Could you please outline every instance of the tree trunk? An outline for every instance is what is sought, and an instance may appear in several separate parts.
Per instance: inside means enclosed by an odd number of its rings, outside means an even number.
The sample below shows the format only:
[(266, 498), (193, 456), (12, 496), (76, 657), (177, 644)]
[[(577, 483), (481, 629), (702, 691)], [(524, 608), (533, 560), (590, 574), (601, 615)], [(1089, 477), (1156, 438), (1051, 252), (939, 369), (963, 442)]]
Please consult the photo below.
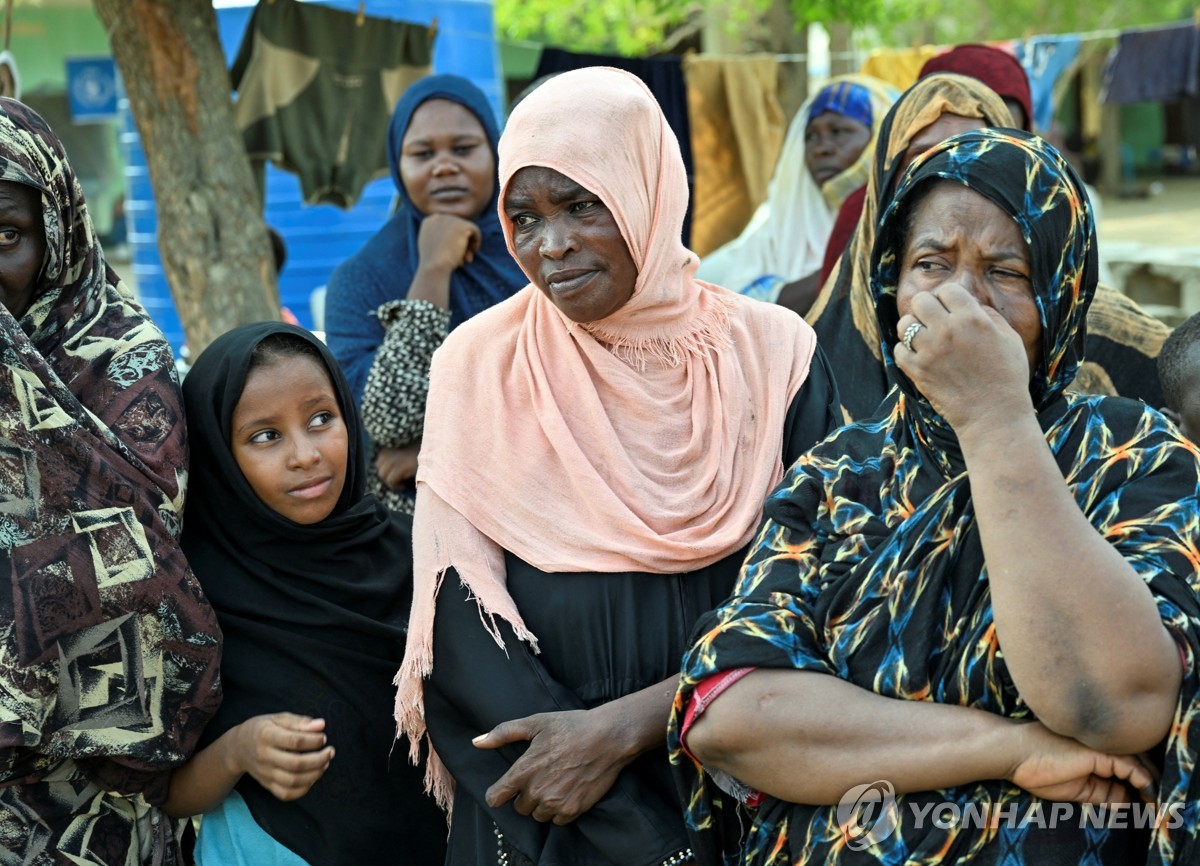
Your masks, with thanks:
[(95, 0), (96, 10), (107, 31), (145, 153), (156, 204), (160, 256), (193, 358), (216, 337), (239, 324), (279, 318), (280, 310), (271, 246), (262, 217), (258, 188), (233, 117), (230, 82), (211, 0)]
[(857, 69), (852, 52), (852, 29), (850, 24), (841, 22), (826, 24), (829, 35), (830, 71), (831, 76), (853, 74)]

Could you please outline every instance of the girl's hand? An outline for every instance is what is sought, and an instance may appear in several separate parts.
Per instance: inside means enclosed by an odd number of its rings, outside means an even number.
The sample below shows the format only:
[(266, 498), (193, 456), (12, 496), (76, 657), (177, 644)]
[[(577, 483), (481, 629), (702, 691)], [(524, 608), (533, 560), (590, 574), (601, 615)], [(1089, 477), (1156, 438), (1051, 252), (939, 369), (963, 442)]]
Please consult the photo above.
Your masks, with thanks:
[[(893, 347), (897, 366), (904, 372), (935, 409), (961, 435), (963, 427), (1005, 420), (1034, 412), (1029, 394), (1030, 362), (1020, 336), (997, 311), (981, 304), (962, 286), (944, 286), (932, 291), (920, 292), (913, 297), (910, 312), (899, 319), (896, 335), (902, 339)], [(902, 343), (905, 332), (914, 322), (922, 325), (911, 341), (911, 350)]]
[(1008, 780), (1036, 796), (1052, 801), (1100, 804), (1132, 802), (1135, 791), (1151, 802), (1155, 799), (1156, 774), (1153, 767), (1146, 759), (1136, 755), (1112, 755), (1091, 749), (1072, 739), (1055, 734), (1039, 722), (1020, 724), (1021, 751), (1025, 754), (1008, 776)]
[(419, 230), (418, 239), (419, 267), (435, 272), (447, 274), (472, 261), (481, 244), (481, 232), (474, 222), (450, 214), (435, 213), (425, 217)]
[(314, 719), (289, 713), (278, 713), (254, 717), (238, 725), (230, 753), (231, 769), (238, 774), (248, 773), (277, 798), (285, 802), (302, 797), (325, 772), (334, 755), (333, 746), (327, 746), (323, 719)]

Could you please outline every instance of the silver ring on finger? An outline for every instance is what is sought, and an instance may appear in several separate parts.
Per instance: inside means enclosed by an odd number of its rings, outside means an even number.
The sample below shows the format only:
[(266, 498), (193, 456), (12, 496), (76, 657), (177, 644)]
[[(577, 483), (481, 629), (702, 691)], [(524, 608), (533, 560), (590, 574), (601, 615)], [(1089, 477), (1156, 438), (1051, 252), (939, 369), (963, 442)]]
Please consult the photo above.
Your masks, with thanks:
[(913, 321), (905, 330), (902, 341), (906, 349), (912, 352), (916, 352), (913, 348), (913, 340), (920, 330), (926, 327), (920, 322)]

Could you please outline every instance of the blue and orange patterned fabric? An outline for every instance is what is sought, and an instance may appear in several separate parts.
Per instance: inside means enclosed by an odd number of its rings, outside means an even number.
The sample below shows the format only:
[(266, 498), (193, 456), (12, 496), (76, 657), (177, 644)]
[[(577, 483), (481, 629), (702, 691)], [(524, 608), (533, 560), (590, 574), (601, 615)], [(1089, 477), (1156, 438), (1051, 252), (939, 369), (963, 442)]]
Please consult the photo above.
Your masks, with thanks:
[[(695, 644), (685, 658), (669, 739), (699, 864), (918, 864), (1197, 863), (1200, 787), (1193, 774), (1200, 739), (1197, 662), (1200, 657), (1200, 502), (1200, 455), (1160, 414), (1132, 400), (1066, 393), (1082, 359), (1086, 311), (1096, 285), (1095, 235), (1082, 186), (1060, 155), (1042, 140), (1016, 130), (981, 130), (950, 138), (910, 165), (884, 217), (873, 255), (873, 289), (891, 391), (874, 416), (843, 428), (800, 458), (767, 502), (764, 521), (730, 600), (698, 623)], [(1155, 808), (1164, 819), (1141, 839), (1134, 860), (1109, 829), (1090, 825), (1052, 838), (1027, 825), (991, 827), (900, 821), (894, 832), (866, 847), (850, 845), (834, 805), (801, 805), (768, 798), (751, 811), (727, 798), (679, 746), (678, 727), (695, 687), (714, 673), (748, 666), (821, 672), (887, 697), (975, 707), (1012, 719), (1033, 718), (1007, 670), (994, 625), (987, 573), (967, 474), (954, 432), (894, 364), (897, 266), (914, 191), (937, 178), (963, 184), (991, 200), (1017, 222), (1031, 251), (1031, 280), (1044, 332), (1041, 359), (1030, 379), (1031, 393), (1045, 439), (1082, 513), (1145, 581), (1184, 658), (1184, 679), (1171, 732), (1157, 756), (1162, 772)], [(897, 795), (901, 817), (935, 802), (1024, 816), (1039, 800), (1004, 780), (983, 780), (946, 790)], [(1078, 574), (1081, 594), (1087, 592), (1087, 574)]]

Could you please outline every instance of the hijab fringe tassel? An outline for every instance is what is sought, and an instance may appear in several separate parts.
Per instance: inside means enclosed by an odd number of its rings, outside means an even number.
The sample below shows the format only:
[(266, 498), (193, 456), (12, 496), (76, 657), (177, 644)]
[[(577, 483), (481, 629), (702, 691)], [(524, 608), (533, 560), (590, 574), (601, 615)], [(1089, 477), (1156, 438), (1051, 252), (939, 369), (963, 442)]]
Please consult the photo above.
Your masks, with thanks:
[[(607, 346), (614, 356), (640, 371), (644, 371), (650, 361), (665, 367), (675, 367), (683, 364), (691, 357), (705, 357), (711, 352), (728, 348), (731, 344), (730, 316), (735, 302), (729, 297), (707, 294), (714, 301), (697, 316), (694, 328), (681, 335), (640, 337), (624, 333), (613, 333), (601, 324), (583, 326), (593, 337)], [(628, 331), (628, 327), (621, 327), (622, 332)]]
[[(404, 735), (409, 739), (409, 760), (415, 766), (420, 764), (423, 743), (427, 753), (424, 780), (425, 789), (446, 813), (450, 822), (455, 788), (452, 775), (435, 750), (427, 732), (424, 717), (423, 682), (433, 671), (432, 629), (415, 647), (411, 646), (393, 682), (397, 688), (395, 710), (397, 737)], [(497, 622), (498, 616), (510, 623), (517, 638), (529, 644), (535, 653), (539, 652), (537, 638), (525, 625), (518, 615), (514, 617), (488, 607), (482, 597), (471, 588), (475, 581), (462, 580), (476, 604), (482, 625), (500, 648), (508, 652)], [(439, 563), (433, 590), (434, 606), (451, 563)], [(488, 575), (494, 581), (496, 576)]]

